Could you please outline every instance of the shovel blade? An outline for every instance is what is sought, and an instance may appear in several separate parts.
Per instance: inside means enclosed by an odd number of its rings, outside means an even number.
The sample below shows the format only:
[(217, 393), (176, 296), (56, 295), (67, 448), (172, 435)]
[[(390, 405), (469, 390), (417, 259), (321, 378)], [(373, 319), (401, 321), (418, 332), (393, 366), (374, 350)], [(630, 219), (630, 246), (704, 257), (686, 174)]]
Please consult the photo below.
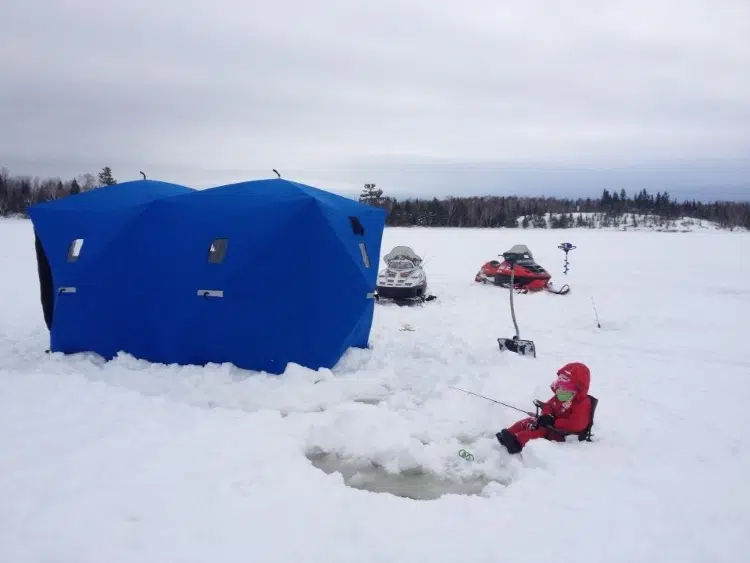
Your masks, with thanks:
[(501, 351), (508, 351), (516, 353), (523, 356), (527, 356), (536, 357), (536, 350), (534, 342), (530, 340), (523, 340), (516, 337), (511, 338), (498, 338), (498, 344)]

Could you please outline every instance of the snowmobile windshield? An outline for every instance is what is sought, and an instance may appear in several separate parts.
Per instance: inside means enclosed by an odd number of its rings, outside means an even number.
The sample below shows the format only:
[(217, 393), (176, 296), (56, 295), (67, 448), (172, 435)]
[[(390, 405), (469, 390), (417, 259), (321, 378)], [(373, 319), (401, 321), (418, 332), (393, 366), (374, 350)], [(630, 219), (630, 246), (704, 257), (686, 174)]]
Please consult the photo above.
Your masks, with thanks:
[(411, 261), (405, 260), (396, 260), (389, 263), (388, 266), (390, 269), (398, 271), (410, 270), (415, 268), (415, 265)]

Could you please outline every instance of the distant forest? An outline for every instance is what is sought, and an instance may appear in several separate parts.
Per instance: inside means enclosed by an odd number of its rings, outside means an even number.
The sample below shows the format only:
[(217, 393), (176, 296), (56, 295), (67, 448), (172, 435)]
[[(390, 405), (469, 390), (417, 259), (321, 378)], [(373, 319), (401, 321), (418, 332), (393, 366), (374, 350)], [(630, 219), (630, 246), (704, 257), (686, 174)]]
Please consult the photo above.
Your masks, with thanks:
[[(719, 202), (707, 203), (692, 201), (677, 202), (666, 192), (650, 193), (645, 189), (635, 193), (602, 191), (602, 197), (579, 199), (542, 197), (498, 196), (478, 196), (423, 199), (416, 198), (398, 199), (386, 196), (375, 184), (365, 184), (359, 198), (360, 202), (380, 207), (388, 212), (386, 224), (390, 226), (417, 226), (491, 228), (495, 227), (524, 228), (555, 228), (613, 226), (625, 225), (638, 227), (636, 216), (650, 215), (667, 224), (675, 219), (686, 217), (712, 222), (726, 229), (741, 227), (750, 229), (750, 202)], [(66, 197), (103, 186), (117, 183), (110, 167), (104, 167), (98, 175), (86, 174), (66, 180), (18, 175), (13, 177), (7, 168), (0, 169), (0, 216), (27, 216), (27, 208), (35, 203)], [(551, 216), (549, 222), (544, 217), (548, 212)]]
[[(668, 225), (677, 219), (685, 217), (712, 222), (725, 229), (741, 227), (750, 229), (750, 202), (721, 202), (705, 203), (694, 201), (677, 202), (666, 192), (649, 193), (646, 189), (629, 196), (624, 189), (617, 193), (604, 189), (600, 198), (580, 198), (576, 199), (545, 197), (491, 196), (451, 197), (440, 199), (397, 199), (385, 196), (374, 184), (365, 184), (359, 198), (360, 202), (380, 207), (388, 211), (387, 226), (420, 226), (490, 228), (494, 227), (523, 228), (551, 228), (629, 226), (638, 227), (638, 217), (650, 216), (650, 225)], [(544, 216), (550, 214), (549, 223)]]

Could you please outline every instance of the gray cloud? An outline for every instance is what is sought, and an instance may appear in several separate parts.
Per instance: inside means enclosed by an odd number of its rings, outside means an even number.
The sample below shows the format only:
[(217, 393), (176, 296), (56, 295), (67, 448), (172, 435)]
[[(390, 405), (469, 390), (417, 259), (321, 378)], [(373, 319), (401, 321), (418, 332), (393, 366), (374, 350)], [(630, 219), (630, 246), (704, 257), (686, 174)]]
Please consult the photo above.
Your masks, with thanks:
[(527, 2), (399, 0), (374, 3), (351, 0), (248, 2), (236, 0), (190, 3), (173, 0), (139, 0), (96, 3), (86, 0), (5, 0), (0, 17), (0, 162), (16, 172), (69, 176), (111, 165), (119, 179), (135, 179), (142, 168), (152, 176), (200, 187), (267, 176), (274, 166), (290, 177), (346, 192), (356, 191), (367, 180), (396, 193), (600, 192), (602, 183), (656, 189), (750, 190), (748, 166), (741, 161), (750, 153), (750, 4), (745, 0), (698, 1)]

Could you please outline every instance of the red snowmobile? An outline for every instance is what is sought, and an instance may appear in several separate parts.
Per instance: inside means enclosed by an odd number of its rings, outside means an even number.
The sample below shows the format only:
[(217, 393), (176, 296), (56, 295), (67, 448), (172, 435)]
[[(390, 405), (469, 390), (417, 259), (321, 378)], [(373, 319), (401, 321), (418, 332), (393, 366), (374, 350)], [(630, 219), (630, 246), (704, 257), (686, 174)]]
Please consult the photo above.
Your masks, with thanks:
[(512, 284), (514, 289), (521, 293), (535, 292), (543, 290), (562, 295), (568, 293), (570, 289), (566, 283), (560, 290), (553, 289), (550, 275), (543, 267), (536, 263), (530, 250), (524, 245), (514, 245), (510, 250), (502, 254), (505, 259), (501, 262), (494, 260), (485, 263), (477, 273), (475, 277), (475, 282), (489, 283), (507, 288)]

